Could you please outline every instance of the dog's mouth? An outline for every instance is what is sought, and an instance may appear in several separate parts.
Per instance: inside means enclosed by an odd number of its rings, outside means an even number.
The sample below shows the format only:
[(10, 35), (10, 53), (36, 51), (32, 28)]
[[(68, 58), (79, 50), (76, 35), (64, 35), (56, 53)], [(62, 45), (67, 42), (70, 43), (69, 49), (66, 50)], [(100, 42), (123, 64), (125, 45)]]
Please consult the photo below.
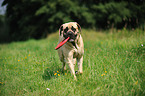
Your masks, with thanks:
[(59, 43), (55, 49), (57, 50), (58, 49), (62, 46), (68, 41), (70, 37), (66, 38), (68, 39), (65, 39)]
[(68, 41), (69, 42), (74, 42), (76, 38), (77, 34), (76, 36), (73, 32), (69, 31), (71, 32), (66, 32), (68, 33), (64, 34), (65, 39), (69, 37), (70, 37)]
[(76, 40), (73, 39), (69, 39), (68, 42), (74, 42)]

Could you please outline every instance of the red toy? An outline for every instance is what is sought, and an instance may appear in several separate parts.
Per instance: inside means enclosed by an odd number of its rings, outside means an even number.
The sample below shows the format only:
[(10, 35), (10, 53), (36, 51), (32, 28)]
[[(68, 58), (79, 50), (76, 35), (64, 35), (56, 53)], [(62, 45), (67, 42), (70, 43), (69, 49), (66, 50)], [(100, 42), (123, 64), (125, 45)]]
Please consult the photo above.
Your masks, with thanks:
[(55, 49), (57, 50), (58, 49), (62, 46), (68, 41), (70, 37), (66, 38), (68, 39), (65, 39), (59, 43)]

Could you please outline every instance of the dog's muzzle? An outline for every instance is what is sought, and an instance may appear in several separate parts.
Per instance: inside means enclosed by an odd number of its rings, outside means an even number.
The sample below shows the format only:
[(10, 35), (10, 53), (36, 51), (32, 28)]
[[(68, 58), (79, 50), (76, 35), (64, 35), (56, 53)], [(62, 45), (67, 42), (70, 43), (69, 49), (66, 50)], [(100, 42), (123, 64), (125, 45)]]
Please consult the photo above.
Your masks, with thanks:
[(71, 38), (67, 41), (70, 42), (74, 42), (76, 38), (77, 35), (73, 34), (75, 33), (71, 31), (69, 31), (66, 33), (67, 34), (63, 36), (66, 38), (70, 37)]

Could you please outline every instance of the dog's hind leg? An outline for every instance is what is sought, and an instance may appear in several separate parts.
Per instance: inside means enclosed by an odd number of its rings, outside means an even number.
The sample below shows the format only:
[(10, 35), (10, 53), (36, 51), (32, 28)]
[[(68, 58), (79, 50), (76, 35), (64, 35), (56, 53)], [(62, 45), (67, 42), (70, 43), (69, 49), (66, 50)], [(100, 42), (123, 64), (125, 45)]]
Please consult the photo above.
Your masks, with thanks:
[(61, 59), (62, 65), (62, 72), (66, 70), (66, 65), (64, 57)]
[(62, 67), (62, 71), (65, 71), (66, 70), (66, 66), (65, 62), (63, 62)]
[(73, 63), (75, 69), (76, 62), (76, 58), (73, 58)]
[(81, 75), (83, 72), (83, 65), (82, 67), (83, 63), (83, 56), (77, 59), (78, 69), (78, 71)]

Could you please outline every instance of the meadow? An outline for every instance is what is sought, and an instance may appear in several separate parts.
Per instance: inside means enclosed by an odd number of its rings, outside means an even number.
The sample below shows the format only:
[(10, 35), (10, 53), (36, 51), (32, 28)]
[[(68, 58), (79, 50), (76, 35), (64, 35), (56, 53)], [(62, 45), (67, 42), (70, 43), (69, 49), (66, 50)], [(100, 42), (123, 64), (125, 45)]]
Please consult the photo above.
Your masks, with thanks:
[[(62, 65), (59, 59), (57, 52), (54, 48), (56, 47), (58, 40), (58, 32), (49, 35), (48, 38), (40, 40), (33, 40), (14, 42), (6, 44), (0, 44), (0, 96), (103, 96), (144, 96), (145, 94), (145, 32), (138, 29), (134, 30), (130, 30), (122, 29), (124, 30), (102, 31), (97, 32), (92, 30), (87, 30), (83, 29), (82, 34), (84, 42), (85, 47), (85, 51), (83, 65), (83, 75), (77, 75), (77, 81), (74, 80), (72, 75), (71, 75), (68, 66), (66, 72), (62, 73), (61, 70)], [(77, 70), (77, 65), (75, 69)]]

